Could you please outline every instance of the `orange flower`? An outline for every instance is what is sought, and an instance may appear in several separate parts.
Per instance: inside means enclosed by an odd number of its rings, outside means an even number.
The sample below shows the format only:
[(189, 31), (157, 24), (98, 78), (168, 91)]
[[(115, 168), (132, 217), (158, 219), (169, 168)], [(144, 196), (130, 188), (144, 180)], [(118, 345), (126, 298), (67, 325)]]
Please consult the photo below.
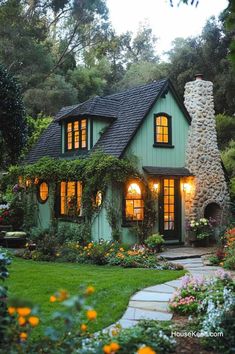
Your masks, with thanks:
[(103, 352), (106, 354), (111, 354), (111, 349), (109, 345), (104, 345), (103, 348)]
[(96, 311), (91, 309), (92, 310), (88, 310), (86, 314), (89, 321), (90, 320), (95, 320), (97, 316), (97, 312)]
[(20, 334), (20, 338), (23, 342), (24, 341), (26, 340), (28, 336), (26, 332), (21, 332)]
[(118, 343), (114, 342), (112, 342), (111, 344), (110, 342), (110, 347), (113, 353), (114, 352), (115, 352), (119, 350), (120, 349), (120, 345)]
[(69, 295), (69, 294), (65, 289), (64, 291), (63, 289), (59, 291), (59, 296), (58, 300), (60, 301), (64, 301), (64, 300), (68, 299)]
[(39, 318), (35, 316), (30, 316), (32, 317), (29, 317), (28, 321), (32, 327), (34, 327), (38, 325), (39, 323)]
[(8, 309), (8, 313), (11, 315), (13, 315), (16, 311), (15, 307), (9, 307)]
[(148, 346), (145, 346), (141, 348), (137, 351), (137, 354), (156, 354), (156, 353), (152, 348)]
[(87, 325), (86, 324), (82, 324), (81, 327), (80, 327), (83, 332), (86, 332), (87, 330)]
[(120, 248), (118, 249), (122, 252), (124, 252), (124, 248)]
[(88, 286), (85, 292), (86, 295), (90, 295), (94, 293), (95, 292), (95, 288), (92, 286)]
[(23, 317), (27, 316), (31, 313), (31, 309), (27, 307), (21, 307), (23, 308), (18, 308), (17, 311), (19, 315), (19, 316), (23, 316)]
[(20, 326), (22, 326), (26, 323), (26, 319), (24, 317), (20, 316), (18, 318), (18, 322)]
[(52, 303), (57, 301), (57, 298), (53, 295), (51, 295), (50, 298), (50, 302), (52, 302)]

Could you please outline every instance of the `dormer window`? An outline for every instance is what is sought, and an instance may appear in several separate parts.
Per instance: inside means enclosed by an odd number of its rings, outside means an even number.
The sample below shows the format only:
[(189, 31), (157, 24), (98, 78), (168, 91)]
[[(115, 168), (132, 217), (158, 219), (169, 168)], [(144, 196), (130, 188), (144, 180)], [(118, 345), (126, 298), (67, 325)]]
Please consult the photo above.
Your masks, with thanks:
[(66, 123), (65, 130), (65, 146), (67, 151), (75, 150), (80, 149), (87, 149), (87, 119), (81, 118), (83, 119), (74, 120)]
[(154, 146), (167, 147), (172, 147), (172, 133), (171, 120), (171, 116), (165, 113), (159, 113), (154, 116)]

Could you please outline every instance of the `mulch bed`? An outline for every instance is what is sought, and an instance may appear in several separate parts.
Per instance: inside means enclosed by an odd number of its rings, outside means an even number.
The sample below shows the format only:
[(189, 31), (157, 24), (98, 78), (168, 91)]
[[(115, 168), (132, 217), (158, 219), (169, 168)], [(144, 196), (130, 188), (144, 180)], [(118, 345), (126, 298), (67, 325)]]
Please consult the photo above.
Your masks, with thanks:
[[(175, 353), (180, 354), (217, 354), (218, 352), (210, 350), (206, 350), (202, 345), (200, 342), (200, 338), (194, 337), (174, 337), (177, 343)], [(188, 318), (189, 317), (185, 316), (174, 315), (173, 320), (172, 319), (173, 324), (177, 326), (179, 332), (189, 332), (188, 327)]]

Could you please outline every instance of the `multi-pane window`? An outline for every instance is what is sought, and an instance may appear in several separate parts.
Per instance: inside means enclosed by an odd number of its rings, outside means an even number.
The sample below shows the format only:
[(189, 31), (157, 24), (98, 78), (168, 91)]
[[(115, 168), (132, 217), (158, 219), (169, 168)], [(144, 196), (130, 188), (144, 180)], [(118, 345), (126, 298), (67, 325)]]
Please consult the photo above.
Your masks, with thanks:
[(44, 203), (47, 201), (49, 194), (49, 188), (47, 183), (45, 182), (41, 182), (38, 187), (38, 198), (39, 202)]
[(81, 120), (76, 120), (72, 122), (67, 123), (66, 126), (66, 150), (71, 151), (69, 150), (82, 149), (86, 149), (87, 147), (87, 119), (79, 119)]
[(175, 180), (173, 179), (164, 179), (164, 226), (164, 230), (174, 230), (175, 228)]
[(155, 133), (154, 141), (155, 139), (155, 144), (164, 145), (171, 145), (171, 117), (167, 115), (161, 114), (155, 116)]
[(125, 198), (125, 216), (126, 220), (135, 221), (139, 221), (143, 220), (144, 216), (144, 203), (141, 188), (138, 182), (131, 182), (127, 187)]
[(73, 181), (74, 182), (61, 182), (60, 185), (60, 215), (77, 216), (81, 216), (81, 208), (82, 190), (82, 186), (81, 182), (77, 182)]

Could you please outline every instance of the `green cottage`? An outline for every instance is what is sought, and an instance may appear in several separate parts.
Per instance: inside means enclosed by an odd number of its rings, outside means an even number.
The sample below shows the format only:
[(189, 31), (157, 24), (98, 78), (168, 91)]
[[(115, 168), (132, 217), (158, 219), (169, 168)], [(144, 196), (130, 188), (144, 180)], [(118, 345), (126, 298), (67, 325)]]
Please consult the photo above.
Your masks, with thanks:
[[(151, 232), (158, 232), (163, 235), (166, 243), (187, 244), (188, 238), (186, 225), (192, 218), (213, 217), (221, 224), (226, 218), (229, 200), (228, 190), (217, 144), (213, 100), (213, 86), (211, 82), (203, 80), (201, 75), (197, 75), (196, 80), (185, 84), (185, 106), (180, 100), (170, 80), (166, 79), (129, 89), (125, 91), (104, 97), (97, 96), (77, 105), (62, 108), (46, 131), (42, 135), (27, 157), (27, 163), (34, 163), (45, 156), (61, 159), (76, 159), (85, 158), (97, 150), (120, 159), (135, 156), (139, 173), (143, 175), (149, 189), (154, 195), (154, 212), (156, 217)], [(97, 208), (91, 219), (91, 236), (93, 240), (103, 239), (111, 240), (113, 236), (112, 228), (107, 215), (107, 206), (111, 201), (116, 213), (116, 223), (123, 242), (132, 243), (137, 242), (136, 227), (143, 223), (148, 212), (144, 196), (146, 192), (146, 184), (139, 179), (131, 177), (118, 188), (115, 183), (108, 186), (104, 196), (99, 190), (94, 197)], [(83, 185), (81, 181), (68, 180), (58, 183), (56, 196), (51, 193), (51, 184), (41, 179), (37, 185), (37, 225), (44, 229), (50, 226), (52, 215), (56, 216), (59, 225), (64, 225), (75, 228), (84, 223), (82, 199)]]

